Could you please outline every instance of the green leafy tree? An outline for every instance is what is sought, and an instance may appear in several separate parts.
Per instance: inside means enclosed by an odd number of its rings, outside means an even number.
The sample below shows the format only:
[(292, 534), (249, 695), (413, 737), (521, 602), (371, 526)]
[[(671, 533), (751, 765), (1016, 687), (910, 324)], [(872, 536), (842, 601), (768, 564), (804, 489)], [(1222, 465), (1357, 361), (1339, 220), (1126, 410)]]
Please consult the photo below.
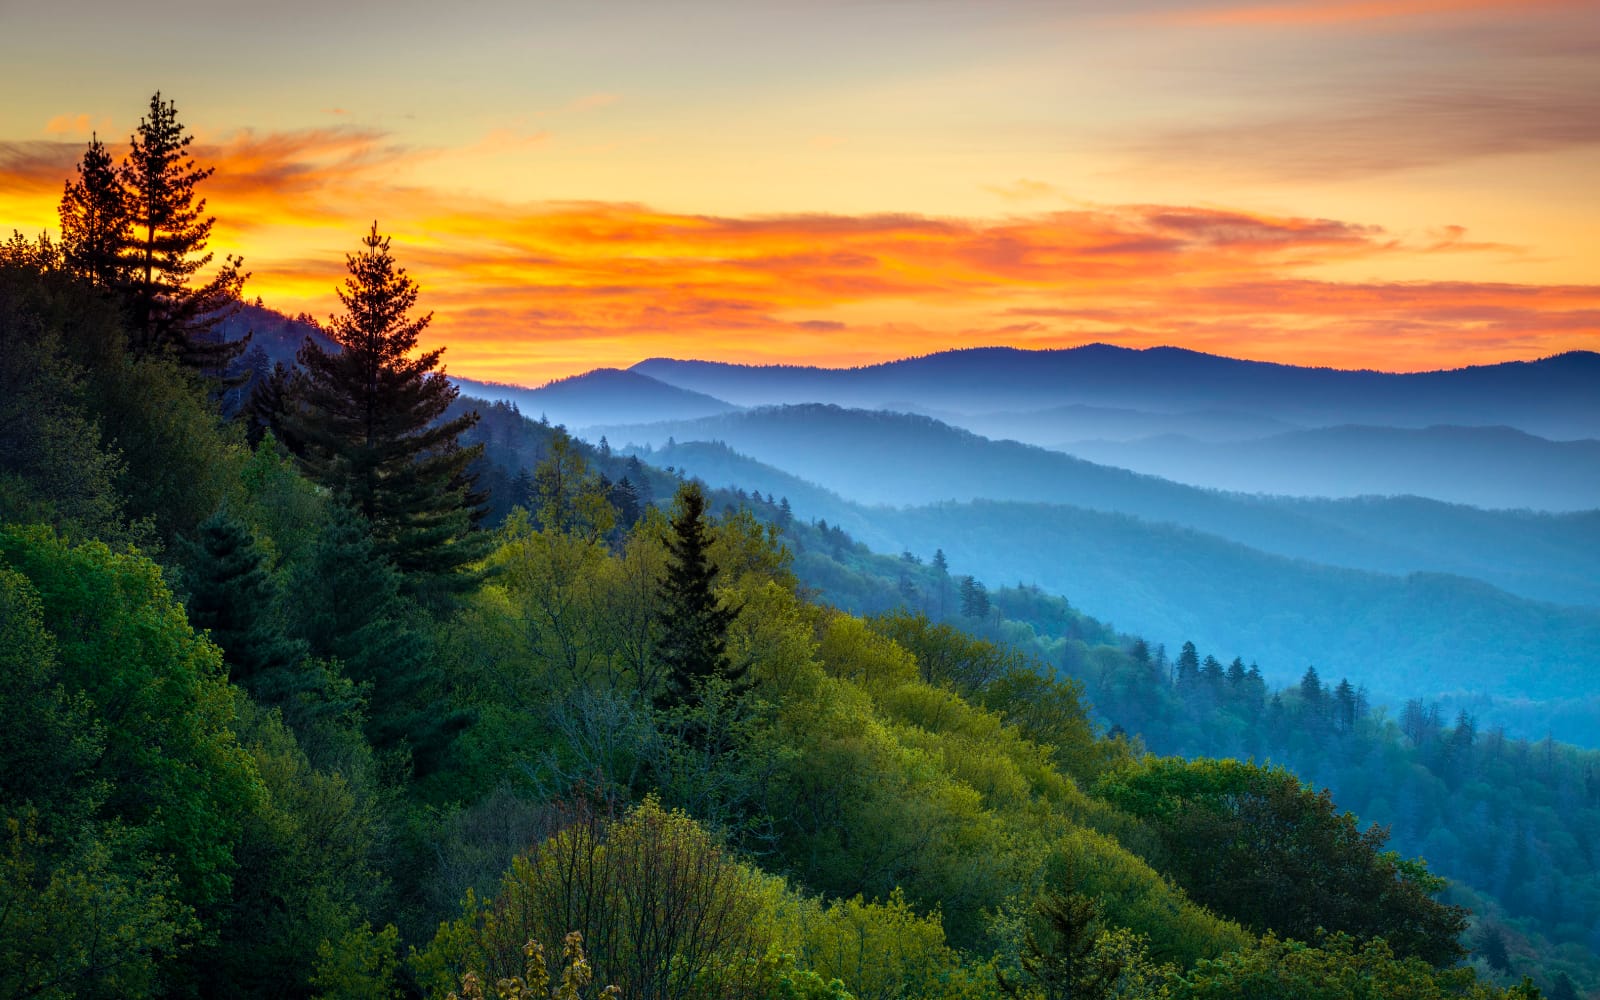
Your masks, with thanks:
[(1446, 885), (1420, 862), (1404, 860), (1384, 849), (1388, 831), (1375, 826), (1362, 831), (1353, 815), (1336, 810), (1330, 794), (1310, 792), (1291, 772), (1228, 760), (1183, 761), (1177, 758), (1150, 758), (1102, 777), (1097, 790), (1110, 802), (1145, 821), (1157, 835), (1161, 849), (1152, 860), (1197, 901), (1259, 933), (1269, 931), (1308, 941), (1322, 928), (1349, 933), (1359, 939), (1383, 938), (1403, 957), (1415, 956), (1440, 966), (1451, 965), (1466, 954), (1458, 939), (1466, 927), (1466, 911), (1431, 898)]
[[(432, 944), (413, 960), (423, 987), (440, 993), (455, 986), (469, 970), (492, 982), (525, 974), (526, 942), (535, 941), (548, 953), (575, 930), (592, 949), (594, 979), (618, 985), (624, 997), (650, 1000), (746, 998), (776, 937), (774, 912), (784, 892), (782, 882), (739, 860), (683, 812), (667, 811), (649, 799), (615, 822), (593, 806), (578, 805), (565, 827), (513, 861), (494, 899), (481, 902), (469, 893), (461, 919), (441, 926)], [(536, 976), (526, 985), (535, 989), (542, 985)]]
[(427, 591), (431, 585), (460, 590), (475, 579), (465, 568), (485, 554), (492, 540), (475, 530), (482, 499), (473, 492), (468, 467), (482, 452), (481, 446), (461, 447), (457, 438), (478, 421), (476, 411), (440, 420), (459, 392), (438, 368), (444, 348), (412, 353), (432, 316), (410, 317), (418, 297), (418, 286), (393, 260), (389, 238), (379, 235), (375, 222), (358, 253), (347, 255), (349, 276), (339, 294), (346, 313), (333, 319), (327, 331), (340, 350), (330, 353), (308, 338), (298, 356), (305, 373), (290, 424), (292, 438), (303, 446), (305, 466), (311, 477), (345, 499), (369, 521), (376, 546), (404, 574), (411, 591)]
[(211, 176), (215, 168), (199, 168), (187, 155), (193, 136), (185, 135), (172, 101), (162, 102), (159, 91), (151, 98), (149, 112), (131, 138), (129, 154), (119, 173), (126, 199), (128, 229), (119, 267), (127, 305), (134, 351), (139, 356), (170, 349), (184, 365), (221, 376), (228, 364), (243, 351), (247, 338), (230, 343), (214, 331), (218, 323), (237, 310), (242, 286), (248, 275), (240, 270), (242, 260), (231, 255), (210, 281), (193, 285), (196, 274), (213, 260), (213, 254), (204, 251), (216, 219), (205, 215), (206, 201), (197, 197), (196, 186)]

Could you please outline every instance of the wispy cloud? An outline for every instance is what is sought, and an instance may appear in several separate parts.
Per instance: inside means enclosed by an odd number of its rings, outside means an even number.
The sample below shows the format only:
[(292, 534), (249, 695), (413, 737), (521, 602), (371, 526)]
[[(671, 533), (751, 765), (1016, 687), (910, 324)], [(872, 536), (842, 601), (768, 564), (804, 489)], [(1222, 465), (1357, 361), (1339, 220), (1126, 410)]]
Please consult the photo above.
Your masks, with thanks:
[(1304, 180), (1358, 177), (1491, 156), (1556, 151), (1600, 145), (1600, 73), (1590, 70), (1556, 87), (1540, 85), (1519, 89), (1512, 85), (1442, 88), (1396, 86), (1397, 93), (1374, 93), (1285, 116), (1172, 129), (1133, 142), (1130, 148), (1152, 161), (1165, 162), (1180, 156), (1185, 162), (1241, 172)]
[(1299, 2), (1253, 3), (1182, 8), (1146, 15), (1148, 21), (1183, 26), (1257, 27), (1292, 28), (1342, 26), (1367, 26), (1420, 19), (1435, 20), (1470, 15), (1525, 15), (1531, 10), (1539, 8), (1569, 9), (1581, 6), (1585, 0), (1299, 0)]

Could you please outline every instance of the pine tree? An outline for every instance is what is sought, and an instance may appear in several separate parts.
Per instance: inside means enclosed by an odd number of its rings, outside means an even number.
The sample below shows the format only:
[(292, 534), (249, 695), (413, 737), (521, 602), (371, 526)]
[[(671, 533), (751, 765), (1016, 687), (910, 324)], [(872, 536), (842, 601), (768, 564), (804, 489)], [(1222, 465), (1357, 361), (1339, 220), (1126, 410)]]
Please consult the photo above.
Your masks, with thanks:
[(666, 688), (655, 698), (658, 708), (695, 707), (703, 701), (707, 684), (715, 679), (723, 681), (734, 698), (748, 690), (747, 666), (733, 667), (726, 654), (727, 629), (741, 609), (721, 606), (713, 590), (717, 569), (708, 559), (710, 539), (705, 518), (705, 496), (696, 482), (681, 485), (675, 498), (671, 535), (666, 539), (669, 556), (666, 576), (660, 580), (659, 595), (663, 607), (662, 634), (656, 650), (666, 677)]
[(478, 421), (476, 410), (445, 421), (441, 419), (459, 392), (438, 369), (443, 347), (411, 356), (432, 314), (413, 319), (408, 314), (417, 301), (418, 287), (390, 255), (390, 239), (379, 235), (375, 222), (360, 252), (346, 256), (350, 274), (339, 294), (347, 314), (333, 318), (327, 332), (341, 350), (330, 354), (308, 337), (298, 356), (304, 371), (296, 407), (291, 408), (289, 440), (302, 446), (305, 471), (365, 516), (379, 551), (403, 573), (412, 592), (438, 585), (450, 590), (469, 584), (472, 578), (463, 568), (486, 553), (490, 538), (474, 528), (483, 515), (482, 500), (474, 491), (468, 466), (483, 453), (482, 445), (460, 447), (459, 436)]
[(1200, 672), (1200, 663), (1196, 647), (1192, 641), (1186, 641), (1182, 647), (1175, 665), (1175, 682), (1178, 687), (1191, 686), (1199, 680)]
[(438, 668), (431, 655), (427, 633), (415, 627), (417, 607), (401, 595), (401, 577), (374, 546), (367, 523), (354, 511), (336, 507), (292, 581), (299, 618), (296, 631), (306, 640), (313, 655), (339, 661), (349, 677), (369, 691), (368, 737), (377, 748), (389, 750), (404, 746), (410, 749), (417, 774), (426, 774), (440, 766), (452, 741), (471, 719), (445, 702)]
[(204, 216), (206, 201), (196, 198), (196, 185), (211, 176), (215, 168), (197, 168), (186, 152), (194, 137), (183, 134), (173, 102), (163, 102), (158, 91), (151, 99), (150, 110), (133, 135), (129, 154), (119, 173), (127, 198), (128, 235), (120, 264), (135, 353), (140, 356), (171, 349), (183, 364), (220, 377), (230, 362), (242, 352), (249, 337), (229, 343), (215, 328), (238, 309), (240, 292), (247, 275), (239, 269), (243, 260), (229, 256), (212, 280), (192, 288), (189, 281), (214, 258), (205, 249), (215, 218)]
[(266, 567), (266, 558), (248, 527), (223, 509), (200, 525), (197, 538), (190, 544), (184, 582), (190, 595), (186, 608), (193, 627), (208, 630), (213, 641), (222, 649), (233, 681), (246, 685), (255, 696), (270, 703), (281, 702), (295, 690), (293, 670), (307, 654), (305, 643), (290, 639), (276, 620), (277, 593)]
[(120, 282), (120, 257), (129, 239), (128, 197), (109, 151), (94, 135), (78, 167), (78, 180), (66, 182), (59, 210), (62, 235), (61, 247), (68, 270), (105, 289), (115, 288)]

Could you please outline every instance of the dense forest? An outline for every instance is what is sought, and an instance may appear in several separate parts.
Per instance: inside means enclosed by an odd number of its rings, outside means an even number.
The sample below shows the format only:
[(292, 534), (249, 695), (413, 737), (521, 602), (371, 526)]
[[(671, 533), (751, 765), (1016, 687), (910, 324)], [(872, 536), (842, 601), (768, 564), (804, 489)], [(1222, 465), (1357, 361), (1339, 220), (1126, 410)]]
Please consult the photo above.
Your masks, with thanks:
[[(1287, 769), (1237, 760), (1310, 741), (1327, 763), (1309, 774), (1331, 782), (1339, 760), (1399, 745), (1353, 694), (1314, 681), (1278, 697), (1185, 649), (1168, 677), (1163, 657), (1078, 618), (1061, 601), (950, 576), (945, 559), (900, 558), (891, 603), (861, 618), (825, 571), (871, 595), (879, 585), (841, 531), (797, 521), (783, 500), (715, 491), (498, 407), (463, 401), (418, 339), (428, 324), (420, 292), (375, 224), (349, 256), (341, 309), (288, 367), (250, 364), (247, 343), (220, 334), (248, 279), (236, 257), (205, 278), (211, 224), (176, 109), (156, 95), (123, 163), (94, 141), (64, 191), (60, 239), (14, 237), (0, 249), (0, 705), (0, 996), (137, 996), (786, 998), (1015, 997), (1572, 997), (1588, 963), (1529, 965), (1528, 933), (1592, 948), (1591, 895), (1552, 916), (1556, 855), (1530, 837), (1456, 837), (1459, 861), (1506, 853), (1504, 910), (1490, 922), (1459, 904), (1460, 890)], [(1426, 829), (1457, 787), (1516, 792), (1504, 775), (1545, 769), (1557, 813), (1594, 794), (1567, 774), (1587, 757), (1466, 732), (1421, 705), (1400, 726), (1439, 789), (1415, 802), (1377, 772), (1398, 830)], [(1521, 830), (1571, 830), (1559, 851), (1593, 852), (1578, 822), (1559, 827), (1536, 813)], [(1482, 796), (1481, 831), (1524, 803)], [(1227, 754), (1222, 759), (1149, 756), (1144, 749)]]

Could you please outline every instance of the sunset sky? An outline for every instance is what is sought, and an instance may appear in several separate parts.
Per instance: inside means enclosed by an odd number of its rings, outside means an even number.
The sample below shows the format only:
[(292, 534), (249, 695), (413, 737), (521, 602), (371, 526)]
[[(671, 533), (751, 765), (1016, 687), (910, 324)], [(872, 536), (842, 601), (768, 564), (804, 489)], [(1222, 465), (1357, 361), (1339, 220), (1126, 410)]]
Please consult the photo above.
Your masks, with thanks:
[(217, 171), (201, 188), (218, 220), (211, 249), (246, 257), (248, 293), (285, 312), (330, 313), (345, 260), (374, 218), (420, 286), (452, 374), (530, 384), (654, 356), (850, 365), (962, 346), (1175, 345), (1245, 358), (1402, 371), (1537, 357), (1600, 343), (1600, 0), (1129, 0), (1125, 2), (876, 0), (691, 0), (540, 2), (139, 0), (0, 0), (0, 233), (55, 228), (55, 206), (92, 130), (122, 149), (156, 89), (175, 101), (199, 161)]

